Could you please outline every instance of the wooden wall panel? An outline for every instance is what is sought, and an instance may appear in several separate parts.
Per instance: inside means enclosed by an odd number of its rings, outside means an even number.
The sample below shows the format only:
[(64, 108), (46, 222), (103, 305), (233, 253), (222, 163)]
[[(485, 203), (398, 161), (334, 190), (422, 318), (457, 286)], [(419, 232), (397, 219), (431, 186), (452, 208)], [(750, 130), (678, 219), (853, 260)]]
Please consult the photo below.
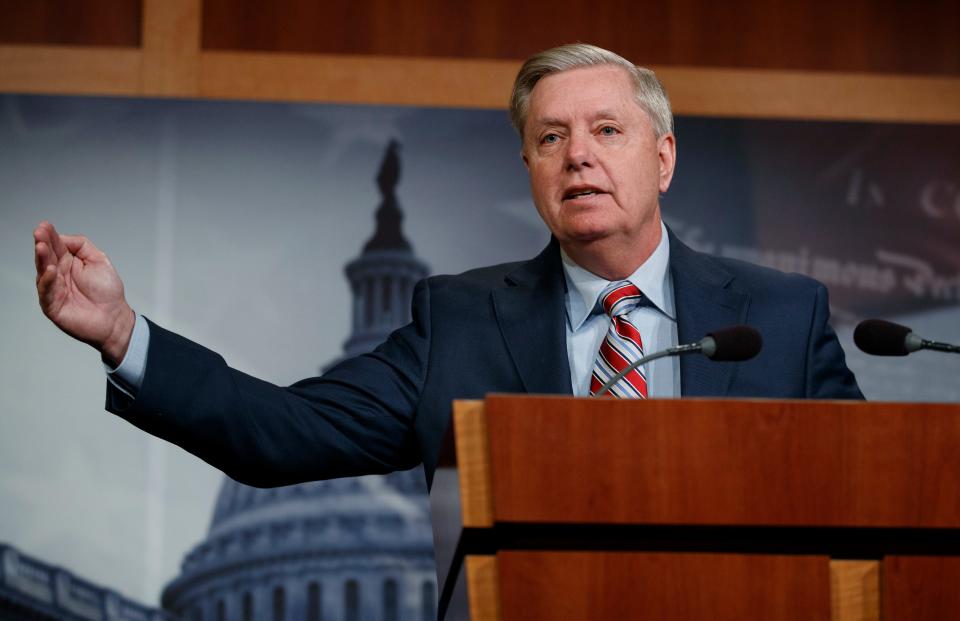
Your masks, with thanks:
[(137, 47), (141, 44), (142, 0), (0, 0), (0, 44), (18, 44)]
[(193, 96), (197, 94), (199, 83), (199, 49), (201, 0), (144, 0), (143, 51), (140, 80), (141, 94), (149, 96)]
[[(519, 61), (260, 53), (207, 51), (201, 54), (201, 82), (198, 96), (210, 98), (285, 101), (305, 101), (505, 109)], [(668, 91), (676, 115), (960, 124), (960, 78), (871, 74), (816, 73), (737, 69), (702, 69), (682, 67), (654, 67)], [(3, 70), (0, 66), (0, 89), (4, 87)]]
[(704, 0), (680, 0), (670, 3), (612, 0), (598, 4), (559, 0), (546, 11), (540, 2), (505, 0), (474, 0), (466, 3), (443, 0), (413, 0), (401, 3), (384, 0), (272, 0), (204, 0), (203, 48), (217, 50), (503, 59), (521, 59), (538, 50), (572, 41), (589, 41), (614, 50), (641, 64), (830, 71), (960, 75), (960, 4), (954, 0), (891, 1), (853, 0), (844, 3), (770, 2), (766, 0), (737, 0), (721, 3)]
[(719, 7), (705, 0), (681, 0), (644, 7), (622, 0), (585, 5), (559, 0), (546, 13), (529, 2), (416, 0), (401, 4), (377, 0), (272, 0), (0, 0), (0, 92), (163, 96), (492, 108), (503, 108), (520, 59), (534, 51), (567, 40), (590, 39), (655, 68), (670, 91), (675, 113), (683, 115), (936, 123), (960, 123), (960, 39), (956, 36), (960, 3), (928, 0), (908, 9), (902, 0), (872, 4), (864, 0), (812, 7), (780, 2), (769, 8), (760, 0), (734, 0)]
[(141, 56), (139, 50), (127, 48), (102, 48), (53, 46), (0, 46), (0, 92), (59, 94), (102, 95), (118, 95), (135, 96), (140, 94)]

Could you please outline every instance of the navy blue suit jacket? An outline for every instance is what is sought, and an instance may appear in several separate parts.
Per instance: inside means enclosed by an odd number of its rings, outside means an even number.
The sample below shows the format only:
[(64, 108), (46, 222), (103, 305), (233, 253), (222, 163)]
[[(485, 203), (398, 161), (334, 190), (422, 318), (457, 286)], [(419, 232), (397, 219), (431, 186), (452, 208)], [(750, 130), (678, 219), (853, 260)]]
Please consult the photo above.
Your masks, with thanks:
[[(143, 384), (133, 400), (108, 385), (107, 408), (142, 429), (177, 444), (246, 484), (268, 486), (410, 468), (423, 461), (430, 482), (454, 398), (481, 398), (489, 392), (572, 393), (566, 348), (565, 281), (556, 241), (531, 261), (482, 268), (456, 276), (436, 276), (419, 283), (414, 292), (412, 323), (394, 332), (375, 352), (344, 361), (323, 375), (282, 388), (229, 368), (220, 355), (153, 324)], [(700, 356), (684, 356), (680, 362), (682, 396), (802, 398), (863, 398), (828, 320), (827, 292), (821, 283), (799, 275), (789, 275), (737, 261), (703, 255), (688, 248), (671, 234), (670, 266), (674, 285), (680, 343), (696, 341), (709, 331), (732, 324), (751, 324), (763, 334), (764, 349), (755, 359), (740, 363), (717, 363)]]

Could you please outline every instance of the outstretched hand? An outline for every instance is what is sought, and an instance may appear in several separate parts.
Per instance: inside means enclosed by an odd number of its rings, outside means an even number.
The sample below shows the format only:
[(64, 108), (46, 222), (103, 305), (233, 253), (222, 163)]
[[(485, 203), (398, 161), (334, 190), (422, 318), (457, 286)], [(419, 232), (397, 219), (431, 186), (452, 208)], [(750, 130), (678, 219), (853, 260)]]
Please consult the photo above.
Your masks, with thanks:
[(108, 361), (118, 365), (126, 353), (136, 317), (125, 299), (123, 283), (106, 255), (82, 235), (60, 235), (51, 223), (43, 220), (34, 231), (37, 288), (41, 309), (52, 322), (69, 335), (98, 349)]

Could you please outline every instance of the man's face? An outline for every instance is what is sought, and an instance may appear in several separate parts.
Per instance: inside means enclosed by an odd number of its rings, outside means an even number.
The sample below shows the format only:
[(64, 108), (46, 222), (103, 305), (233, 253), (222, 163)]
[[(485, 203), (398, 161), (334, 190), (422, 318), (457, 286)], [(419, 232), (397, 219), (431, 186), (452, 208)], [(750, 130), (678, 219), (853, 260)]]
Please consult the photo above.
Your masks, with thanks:
[(583, 247), (597, 241), (624, 242), (651, 252), (660, 237), (659, 194), (666, 191), (672, 177), (675, 155), (674, 139), (671, 133), (658, 139), (649, 116), (636, 102), (633, 82), (625, 70), (615, 66), (600, 66), (572, 70), (549, 75), (538, 82), (531, 95), (529, 111), (524, 130), (523, 159), (529, 171), (533, 199), (540, 215), (564, 248)]

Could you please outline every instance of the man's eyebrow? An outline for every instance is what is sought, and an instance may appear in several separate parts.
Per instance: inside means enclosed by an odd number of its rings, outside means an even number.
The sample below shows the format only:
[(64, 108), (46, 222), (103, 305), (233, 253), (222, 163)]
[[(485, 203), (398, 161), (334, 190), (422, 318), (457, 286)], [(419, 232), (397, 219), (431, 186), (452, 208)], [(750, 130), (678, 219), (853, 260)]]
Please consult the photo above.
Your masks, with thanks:
[(555, 117), (546, 117), (539, 119), (535, 119), (533, 122), (535, 126), (541, 127), (562, 126), (566, 125), (566, 122), (559, 118)]
[(593, 115), (592, 120), (605, 119), (616, 119), (620, 117), (614, 110), (608, 109), (604, 109), (598, 111)]
[[(532, 120), (535, 127), (547, 127), (566, 126), (568, 122), (558, 117), (545, 117)], [(619, 116), (614, 109), (603, 109), (595, 112), (589, 119), (594, 122), (600, 119), (618, 119)]]

